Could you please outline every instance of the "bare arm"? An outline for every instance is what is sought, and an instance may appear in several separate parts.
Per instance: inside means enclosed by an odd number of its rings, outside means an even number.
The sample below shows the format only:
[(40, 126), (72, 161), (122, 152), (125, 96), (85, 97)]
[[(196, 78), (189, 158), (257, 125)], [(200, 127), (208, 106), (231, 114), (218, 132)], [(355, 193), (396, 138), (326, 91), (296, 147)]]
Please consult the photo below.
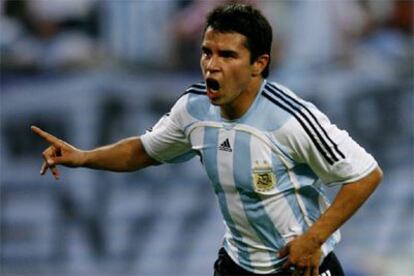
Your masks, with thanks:
[(94, 169), (117, 171), (134, 171), (152, 165), (160, 164), (156, 160), (152, 159), (146, 152), (139, 137), (130, 137), (113, 144), (87, 151), (80, 150), (64, 141), (59, 139), (35, 126), (31, 126), (32, 131), (47, 141), (50, 145), (43, 153), (44, 162), (40, 172), (43, 176), (49, 168), (55, 178), (59, 179), (59, 172), (56, 166), (61, 165), (69, 167), (86, 167)]
[(88, 151), (84, 151), (84, 160), (83, 167), (86, 167), (94, 169), (106, 170), (123, 172), (130, 171), (134, 171), (152, 165), (160, 164), (150, 157), (146, 152), (139, 137), (130, 137), (121, 140), (113, 144), (101, 147)]
[(382, 171), (378, 167), (366, 177), (354, 183), (345, 184), (340, 190), (331, 206), (327, 210), (308, 231), (307, 234), (321, 245), (342, 225), (356, 212), (374, 191), (379, 184), (382, 178)]
[(332, 204), (313, 225), (309, 228), (307, 232), (295, 239), (280, 251), (279, 257), (283, 257), (289, 255), (288, 260), (285, 265), (285, 267), (295, 266), (299, 270), (304, 270), (306, 275), (318, 275), (319, 260), (321, 255), (320, 248), (325, 241), (356, 212), (374, 191), (379, 184), (382, 178), (382, 172), (380, 168), (377, 168), (367, 176), (360, 180), (352, 183), (346, 184), (341, 188)]

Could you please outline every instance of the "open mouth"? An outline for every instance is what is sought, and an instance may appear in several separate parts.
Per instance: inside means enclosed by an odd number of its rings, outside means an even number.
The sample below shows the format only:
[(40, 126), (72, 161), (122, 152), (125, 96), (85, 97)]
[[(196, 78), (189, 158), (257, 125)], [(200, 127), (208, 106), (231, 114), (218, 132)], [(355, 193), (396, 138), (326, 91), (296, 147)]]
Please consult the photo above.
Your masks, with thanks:
[(206, 84), (208, 89), (212, 91), (214, 93), (218, 92), (219, 88), (220, 90), (220, 85), (218, 81), (213, 79), (210, 79), (210, 78), (206, 80)]

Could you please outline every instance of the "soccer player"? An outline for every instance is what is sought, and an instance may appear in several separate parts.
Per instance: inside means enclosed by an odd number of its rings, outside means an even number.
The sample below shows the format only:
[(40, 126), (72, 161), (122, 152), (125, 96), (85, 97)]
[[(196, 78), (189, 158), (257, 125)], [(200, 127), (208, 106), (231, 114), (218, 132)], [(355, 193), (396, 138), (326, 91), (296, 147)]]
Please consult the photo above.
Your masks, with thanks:
[[(208, 16), (203, 36), (200, 63), (204, 81), (190, 86), (176, 102), (169, 113), (162, 117), (152, 129), (139, 137), (130, 137), (113, 144), (86, 151), (80, 150), (34, 126), (32, 130), (51, 144), (43, 153), (44, 162), (41, 169), (42, 176), (50, 169), (55, 178), (59, 178), (58, 165), (118, 171), (132, 171), (166, 162), (181, 162), (198, 155), (214, 189), (226, 226), (223, 244), (214, 266), (214, 275), (343, 275), (343, 270), (333, 251), (339, 240), (339, 228), (349, 219), (374, 191), (383, 175), (376, 161), (344, 131), (331, 124), (327, 117), (312, 104), (300, 98), (287, 88), (277, 83), (267, 80), (269, 69), (272, 34), (271, 26), (259, 11), (249, 5), (233, 4), (215, 8)], [(325, 198), (325, 186), (342, 185), (331, 206)]]

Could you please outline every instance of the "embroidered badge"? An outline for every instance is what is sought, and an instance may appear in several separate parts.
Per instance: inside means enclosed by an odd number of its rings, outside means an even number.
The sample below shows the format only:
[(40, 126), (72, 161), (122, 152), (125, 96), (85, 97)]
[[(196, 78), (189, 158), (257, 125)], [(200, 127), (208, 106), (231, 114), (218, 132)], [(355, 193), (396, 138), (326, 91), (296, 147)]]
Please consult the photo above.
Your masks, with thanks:
[(254, 188), (256, 192), (269, 192), (275, 187), (276, 183), (276, 177), (274, 173), (270, 164), (265, 161), (261, 164), (257, 161), (256, 162), (256, 163), (252, 170), (252, 176)]

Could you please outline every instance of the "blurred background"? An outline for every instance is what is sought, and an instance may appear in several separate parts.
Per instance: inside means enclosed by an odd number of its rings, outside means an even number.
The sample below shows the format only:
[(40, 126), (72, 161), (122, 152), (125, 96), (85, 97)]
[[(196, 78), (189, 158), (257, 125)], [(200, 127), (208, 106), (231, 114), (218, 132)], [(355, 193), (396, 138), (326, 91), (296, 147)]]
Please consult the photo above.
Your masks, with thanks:
[[(30, 125), (35, 124), (82, 149), (87, 149), (116, 141), (121, 138), (140, 134), (153, 125), (171, 106), (188, 85), (201, 80), (199, 65), (199, 48), (205, 13), (218, 4), (230, 1), (134, 0), (57, 0), (15, 1), (0, 0), (0, 104), (0, 178), (0, 275), (88, 275), (199, 276), (212, 275), (212, 267), (222, 240), (224, 228), (211, 187), (197, 160), (177, 165), (164, 165), (139, 172), (122, 174), (82, 169), (74, 170), (63, 168), (61, 180), (55, 182), (50, 175), (40, 177), (41, 153), (47, 144), (30, 132)], [(372, 0), (324, 1), (262, 1), (248, 1), (263, 11), (275, 29), (271, 79), (287, 86), (301, 96), (316, 103), (340, 128), (344, 128), (362, 145), (377, 158), (385, 173), (385, 179), (373, 196), (342, 229), (342, 241), (335, 250), (344, 266), (347, 275), (414, 275), (414, 178), (413, 1)]]

